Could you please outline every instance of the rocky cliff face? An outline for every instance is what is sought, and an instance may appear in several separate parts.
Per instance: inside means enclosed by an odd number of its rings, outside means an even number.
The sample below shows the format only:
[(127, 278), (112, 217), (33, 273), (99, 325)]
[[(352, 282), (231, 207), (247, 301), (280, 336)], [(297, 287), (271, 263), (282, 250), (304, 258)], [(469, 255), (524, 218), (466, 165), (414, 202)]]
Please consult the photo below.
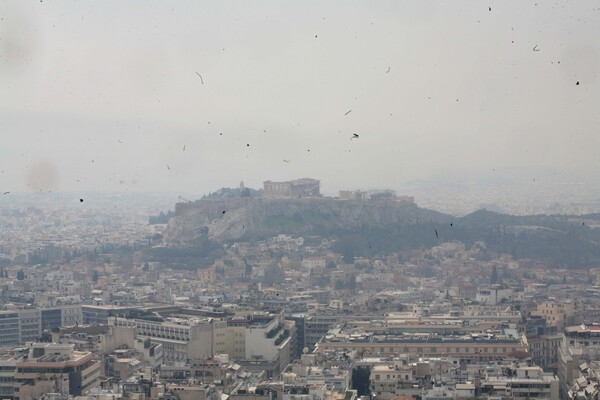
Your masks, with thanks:
[[(394, 201), (350, 201), (334, 199), (296, 199), (236, 198), (232, 199), (206, 200), (176, 205), (176, 213), (163, 236), (169, 246), (156, 250), (163, 259), (170, 260), (177, 257), (185, 262), (198, 262), (198, 257), (205, 261), (209, 253), (222, 242), (241, 240), (259, 240), (279, 234), (310, 235), (336, 237), (340, 253), (367, 257), (410, 249), (429, 248), (445, 242), (457, 241), (469, 246), (484, 240), (489, 253), (511, 254), (514, 259), (530, 258), (551, 266), (565, 268), (587, 268), (600, 266), (600, 229), (592, 228), (600, 225), (600, 213), (581, 216), (548, 215), (520, 216), (504, 215), (482, 210), (460, 218), (417, 207), (413, 204)], [(178, 253), (174, 248), (181, 250), (192, 248), (194, 254)]]
[(258, 239), (279, 234), (304, 234), (335, 230), (339, 228), (377, 226), (402, 223), (413, 224), (418, 220), (420, 210), (413, 203), (394, 201), (352, 201), (333, 199), (277, 199), (255, 198), (238, 198), (234, 199), (202, 200), (190, 203), (181, 203), (176, 205), (176, 217), (172, 218), (164, 236), (167, 243), (183, 243), (188, 242), (199, 236), (207, 235), (209, 239), (224, 242), (245, 239)]

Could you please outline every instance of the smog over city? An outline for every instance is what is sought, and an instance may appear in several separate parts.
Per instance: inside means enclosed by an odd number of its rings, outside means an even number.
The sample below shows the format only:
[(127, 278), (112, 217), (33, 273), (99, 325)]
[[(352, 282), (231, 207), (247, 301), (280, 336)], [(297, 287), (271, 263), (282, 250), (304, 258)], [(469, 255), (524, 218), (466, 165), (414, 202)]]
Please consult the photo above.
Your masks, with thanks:
[(392, 400), (501, 399), (597, 400), (600, 389), (600, 117), (600, 3), (592, 1), (218, 1), (37, 1), (0, 2), (0, 399)]

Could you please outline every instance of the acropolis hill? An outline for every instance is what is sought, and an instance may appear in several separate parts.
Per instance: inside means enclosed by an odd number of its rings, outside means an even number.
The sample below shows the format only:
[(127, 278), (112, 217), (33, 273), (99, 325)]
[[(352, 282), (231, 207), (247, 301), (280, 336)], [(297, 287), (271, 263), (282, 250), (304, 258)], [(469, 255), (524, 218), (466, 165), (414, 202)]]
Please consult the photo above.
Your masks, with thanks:
[(306, 234), (319, 229), (328, 229), (400, 223), (412, 224), (418, 220), (418, 209), (411, 197), (398, 197), (391, 191), (372, 192), (372, 198), (367, 192), (353, 191), (343, 191), (338, 198), (319, 196), (319, 181), (306, 178), (301, 180), (282, 182), (265, 181), (265, 188), (262, 197), (207, 198), (196, 201), (176, 204), (176, 217), (172, 219), (165, 235), (167, 242), (185, 242), (206, 234), (209, 239), (217, 241), (229, 241), (244, 238), (251, 239), (283, 233)]

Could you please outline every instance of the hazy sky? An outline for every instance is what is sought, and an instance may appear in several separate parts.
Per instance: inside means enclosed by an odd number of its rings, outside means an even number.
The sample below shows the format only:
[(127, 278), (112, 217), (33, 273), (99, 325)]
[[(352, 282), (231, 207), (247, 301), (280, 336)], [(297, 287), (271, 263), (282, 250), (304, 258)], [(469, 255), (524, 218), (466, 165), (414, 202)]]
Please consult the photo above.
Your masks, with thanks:
[(597, 1), (369, 1), (85, 1), (1, 1), (0, 7), (0, 191), (52, 190), (57, 191), (164, 191), (205, 192), (244, 181), (247, 187), (260, 187), (262, 181), (311, 177), (321, 179), (325, 193), (344, 188), (397, 188), (407, 181), (439, 175), (533, 165), (593, 174), (600, 168), (600, 7)]

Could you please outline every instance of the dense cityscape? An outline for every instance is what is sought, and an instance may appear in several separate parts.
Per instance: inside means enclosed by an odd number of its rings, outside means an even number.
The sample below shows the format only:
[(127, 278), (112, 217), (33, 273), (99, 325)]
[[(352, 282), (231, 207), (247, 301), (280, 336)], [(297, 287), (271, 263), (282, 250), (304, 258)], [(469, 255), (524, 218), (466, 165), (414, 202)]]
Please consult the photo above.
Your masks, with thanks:
[[(180, 198), (175, 205), (168, 196), (92, 195), (82, 200), (66, 194), (17, 194), (3, 199), (0, 209), (2, 227), (0, 286), (3, 307), (0, 316), (0, 397), (10, 399), (114, 399), (351, 400), (361, 398), (381, 399), (500, 398), (596, 399), (600, 364), (600, 266), (581, 269), (545, 265), (543, 261), (489, 250), (485, 241), (442, 240), (442, 227), (435, 221), (429, 233), (436, 238), (436, 244), (364, 256), (344, 246), (344, 223), (359, 209), (370, 218), (377, 218), (376, 209), (392, 224), (415, 224), (393, 214), (410, 215), (420, 209), (413, 198), (390, 190), (341, 192), (334, 197), (320, 195), (320, 181), (308, 178), (281, 182), (267, 181), (257, 190), (244, 187), (219, 190), (195, 201)], [(318, 226), (316, 219), (332, 219), (314, 212), (329, 209), (338, 213), (337, 229), (327, 234), (296, 234), (298, 226)], [(239, 228), (250, 220), (256, 221), (250, 235)], [(308, 204), (309, 215), (299, 204)]]
[(600, 400), (600, 112), (600, 8), (598, 0), (540, 1), (331, 0), (327, 1), (245, 0), (148, 0), (142, 1), (0, 0), (0, 400)]

